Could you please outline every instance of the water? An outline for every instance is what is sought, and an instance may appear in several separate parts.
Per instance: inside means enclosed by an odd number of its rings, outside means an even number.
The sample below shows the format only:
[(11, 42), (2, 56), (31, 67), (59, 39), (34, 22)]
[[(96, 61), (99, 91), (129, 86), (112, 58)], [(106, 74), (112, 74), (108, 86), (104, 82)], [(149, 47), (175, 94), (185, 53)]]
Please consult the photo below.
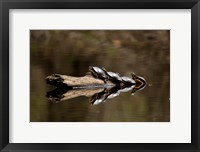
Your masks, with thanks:
[[(99, 31), (60, 31), (31, 31), (30, 65), (31, 69), (30, 74), (30, 121), (33, 122), (166, 122), (170, 121), (170, 68), (169, 31), (162, 30), (152, 31)], [(120, 73), (119, 75), (130, 76), (131, 71), (145, 78), (147, 82), (146, 87), (142, 90), (138, 91), (131, 95), (131, 91), (119, 93), (121, 94), (114, 98), (108, 99), (104, 102), (95, 105), (91, 103), (91, 96), (85, 96), (84, 90), (79, 92), (83, 96), (78, 96), (67, 100), (63, 100), (57, 103), (53, 102), (47, 98), (47, 93), (55, 89), (53, 86), (46, 84), (45, 78), (49, 75), (55, 73), (74, 76), (84, 76), (87, 71), (89, 66), (97, 66), (104, 67), (108, 70)], [(92, 90), (93, 92), (91, 94), (96, 92)]]

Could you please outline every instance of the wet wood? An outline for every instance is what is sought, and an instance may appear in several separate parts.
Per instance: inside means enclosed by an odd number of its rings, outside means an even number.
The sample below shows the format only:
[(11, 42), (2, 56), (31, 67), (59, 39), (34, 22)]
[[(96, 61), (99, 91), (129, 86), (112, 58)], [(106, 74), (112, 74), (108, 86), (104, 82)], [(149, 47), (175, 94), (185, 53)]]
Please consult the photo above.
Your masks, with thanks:
[(46, 77), (46, 81), (47, 83), (55, 86), (59, 86), (74, 87), (87, 87), (85, 86), (90, 87), (101, 86), (105, 85), (104, 81), (99, 79), (97, 79), (91, 76), (87, 75), (83, 77), (76, 77), (64, 75), (57, 74), (53, 74), (51, 75)]

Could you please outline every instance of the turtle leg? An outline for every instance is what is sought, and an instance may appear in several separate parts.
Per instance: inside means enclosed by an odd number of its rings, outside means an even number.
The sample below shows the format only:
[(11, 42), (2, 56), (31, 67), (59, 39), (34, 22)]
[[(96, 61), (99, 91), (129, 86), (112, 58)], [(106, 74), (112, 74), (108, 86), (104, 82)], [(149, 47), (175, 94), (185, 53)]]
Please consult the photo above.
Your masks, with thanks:
[(138, 77), (137, 76), (136, 74), (132, 72), (131, 75), (134, 80)]
[(91, 72), (91, 74), (94, 78), (98, 78), (98, 76), (95, 72)]
[(91, 76), (92, 75), (91, 72), (87, 72), (86, 74), (87, 76)]

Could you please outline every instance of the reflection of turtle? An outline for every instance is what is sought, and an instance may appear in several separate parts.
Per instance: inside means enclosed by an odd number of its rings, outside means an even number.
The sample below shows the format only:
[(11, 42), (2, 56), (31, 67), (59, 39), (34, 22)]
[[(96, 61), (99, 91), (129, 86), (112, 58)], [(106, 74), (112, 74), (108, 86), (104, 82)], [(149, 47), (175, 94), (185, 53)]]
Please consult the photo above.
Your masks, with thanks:
[(120, 92), (118, 90), (118, 92), (110, 94), (107, 98), (108, 99), (114, 98), (118, 96), (119, 96)]
[(90, 65), (89, 70), (91, 73), (93, 77), (103, 80), (105, 83), (107, 79), (107, 76), (106, 71), (98, 67), (91, 67)]
[(144, 89), (146, 85), (146, 80), (142, 77), (135, 75), (137, 74), (131, 73), (132, 77), (135, 81), (136, 82), (136, 86), (133, 88), (132, 93), (132, 94), (137, 91)]
[(120, 92), (119, 89), (120, 91), (120, 87), (116, 86), (111, 88), (106, 88), (101, 92), (97, 93), (92, 96), (91, 100), (90, 100), (93, 105), (97, 105), (101, 103), (106, 101), (108, 99), (114, 98), (118, 96), (119, 96)]
[(102, 96), (100, 97), (99, 97), (95, 99), (91, 99), (91, 103), (94, 105), (96, 105), (103, 102), (105, 99), (106, 101), (106, 96)]
[(122, 91), (123, 92), (127, 92), (133, 89), (134, 89), (135, 85), (130, 85), (132, 86), (122, 88), (119, 90), (121, 94)]
[(114, 86), (116, 87), (113, 87), (109, 89), (108, 89), (107, 93), (108, 91), (107, 95), (107, 99), (115, 98), (115, 97), (119, 96), (120, 92), (119, 91), (121, 88), (118, 86)]
[(102, 90), (104, 91), (94, 94), (90, 100), (93, 105), (96, 105), (100, 103), (105, 101), (107, 98), (107, 96), (105, 92), (106, 92), (106, 89)]
[(108, 81), (109, 80), (114, 83), (117, 84), (121, 83), (122, 79), (118, 73), (111, 72), (107, 72), (108, 77)]

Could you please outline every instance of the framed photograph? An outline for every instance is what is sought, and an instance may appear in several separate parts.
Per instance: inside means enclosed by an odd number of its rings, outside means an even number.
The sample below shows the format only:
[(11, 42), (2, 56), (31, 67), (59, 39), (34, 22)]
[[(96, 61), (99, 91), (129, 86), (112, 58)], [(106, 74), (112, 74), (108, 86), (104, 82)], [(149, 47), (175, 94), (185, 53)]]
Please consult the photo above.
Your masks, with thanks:
[(65, 0), (61, 1), (49, 0), (1, 0), (0, 6), (1, 14), (0, 23), (1, 27), (0, 76), (1, 89), (0, 94), (1, 136), (0, 147), (2, 151), (111, 151), (152, 151), (156, 150), (163, 151), (200, 151), (199, 96), (199, 51), (200, 4), (199, 0), (161, 1), (154, 0), (150, 1), (136, 0), (125, 1), (119, 0), (75, 1)]

